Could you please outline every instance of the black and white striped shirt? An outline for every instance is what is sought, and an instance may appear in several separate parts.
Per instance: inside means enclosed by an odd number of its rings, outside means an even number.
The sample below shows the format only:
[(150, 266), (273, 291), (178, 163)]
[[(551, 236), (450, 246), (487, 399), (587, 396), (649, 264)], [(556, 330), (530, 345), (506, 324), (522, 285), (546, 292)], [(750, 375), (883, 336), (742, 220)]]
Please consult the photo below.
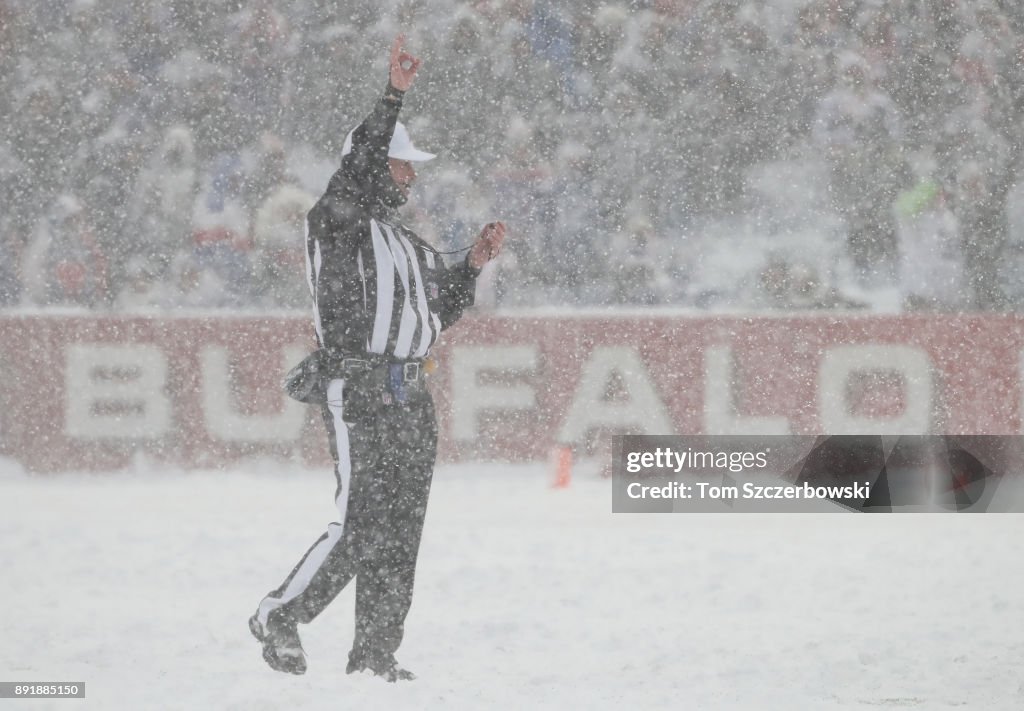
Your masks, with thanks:
[(441, 255), (398, 221), (393, 209), (400, 200), (387, 168), (387, 151), (401, 102), (381, 101), (353, 135), (353, 148), (331, 180), (326, 191), (307, 216), (306, 227), (307, 277), (314, 307), (314, 325), (319, 345), (336, 355), (350, 358), (372, 353), (398, 361), (423, 359), (442, 331), (457, 320), (474, 299), (476, 272), (464, 262), (452, 267), (446, 266)]

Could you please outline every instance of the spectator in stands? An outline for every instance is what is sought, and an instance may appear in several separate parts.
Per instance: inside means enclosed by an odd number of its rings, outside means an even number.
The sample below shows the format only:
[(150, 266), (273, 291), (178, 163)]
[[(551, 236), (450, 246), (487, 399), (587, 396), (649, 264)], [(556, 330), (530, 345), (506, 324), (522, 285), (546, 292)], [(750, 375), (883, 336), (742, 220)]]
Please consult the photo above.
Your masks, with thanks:
[(900, 281), (904, 309), (911, 311), (931, 310), (952, 311), (962, 310), (970, 304), (970, 296), (965, 275), (964, 252), (961, 243), (956, 219), (949, 207), (944, 191), (935, 180), (925, 179), (912, 189), (902, 194), (896, 203), (900, 232)]
[(825, 153), (831, 173), (830, 190), (834, 208), (846, 220), (847, 250), (861, 286), (872, 287), (895, 284), (898, 255), (893, 203), (896, 195), (909, 180), (900, 150), (901, 129), (896, 107), (892, 100), (874, 87), (867, 62), (857, 54), (845, 50), (838, 58), (838, 84), (820, 101), (813, 129), (815, 141)]
[(14, 67), (14, 61), (17, 57), (17, 46), (20, 39), (17, 33), (14, 22), (15, 18), (15, 12), (10, 6), (10, 0), (0, 0), (0, 92), (5, 89), (5, 83), (11, 75)]
[(158, 276), (165, 274), (174, 255), (189, 238), (192, 231), (192, 210), (198, 191), (198, 168), (191, 131), (186, 126), (178, 125), (166, 130), (162, 144), (149, 158), (136, 183), (136, 194), (132, 200), (127, 222), (128, 228), (135, 237), (134, 243), (128, 246), (132, 254), (146, 254)]
[[(309, 29), (309, 36), (303, 43), (301, 51), (290, 54), (287, 59), (290, 66), (284, 71), (291, 85), (292, 99), (284, 109), (285, 120), (283, 126), (273, 128), (296, 140), (319, 146), (330, 156), (341, 155), (343, 136), (338, 136), (334, 119), (353, 111), (353, 94), (351, 88), (359, 85), (361, 66), (351, 60), (351, 51), (360, 41), (359, 32), (347, 20), (326, 24), (318, 23)], [(455, 121), (452, 128), (457, 130), (461, 122)], [(312, 68), (330, 67), (329, 72)]]
[(569, 287), (577, 303), (605, 303), (608, 299), (609, 287), (606, 269), (613, 258), (614, 248), (610, 246), (610, 231), (602, 219), (603, 207), (593, 151), (582, 143), (569, 139), (560, 145), (555, 156), (552, 194), (557, 198), (553, 203), (554, 214), (550, 228), (559, 236), (550, 246), (552, 260), (560, 282)]
[(595, 103), (603, 89), (602, 84), (610, 74), (614, 57), (626, 43), (630, 20), (629, 10), (623, 5), (618, 3), (601, 4), (593, 13), (584, 13), (580, 20), (576, 35), (580, 38), (577, 53), (577, 60), (580, 66), (577, 84), (581, 91), (591, 98), (591, 103)]
[[(19, 266), (23, 241), (17, 229), (16, 222), (11, 211), (5, 210), (0, 216), (0, 307), (15, 305), (20, 299), (22, 290)], [(17, 175), (23, 169), (6, 146), (0, 144), (0, 194), (11, 196)], [(4, 16), (0, 14), (0, 22)], [(0, 13), (3, 7), (0, 3)]]
[(19, 245), (11, 228), (11, 221), (0, 216), (0, 307), (6, 307), (15, 305), (20, 301), (22, 291), (20, 277), (17, 267), (19, 260)]
[(135, 207), (134, 198), (137, 188), (137, 181), (148, 151), (154, 150), (155, 137), (145, 122), (134, 120), (118, 120), (87, 146), (88, 153), (76, 168), (72, 181), (79, 189), (77, 196), (89, 211), (90, 219), (100, 246), (108, 262), (108, 274), (112, 294), (117, 292), (124, 277), (125, 262), (134, 254), (146, 249), (146, 233), (137, 231), (129, 218), (130, 211)]
[(614, 235), (612, 242), (612, 263), (609, 267), (612, 281), (612, 302), (619, 304), (653, 305), (661, 302), (660, 290), (666, 288), (668, 279), (663, 270), (664, 264), (655, 242), (656, 238), (652, 224), (642, 212), (628, 218), (623, 230)]
[(756, 305), (772, 309), (777, 308), (788, 308), (790, 295), (789, 272), (790, 266), (788, 260), (777, 254), (770, 254), (766, 262), (762, 267), (758, 275), (758, 285), (759, 291)]
[(25, 271), (33, 275), (31, 296), (36, 303), (48, 305), (73, 305), (91, 307), (101, 306), (108, 301), (107, 261), (100, 249), (85, 208), (74, 195), (64, 194), (58, 198), (49, 215), (41, 220), (33, 241), (26, 255)]
[(244, 176), (243, 191), (241, 198), (244, 204), (250, 207), (253, 214), (266, 200), (284, 184), (297, 182), (288, 170), (285, 144), (278, 135), (270, 132), (264, 132), (255, 144), (244, 149), (240, 157)]
[[(54, 159), (54, 155), (71, 155), (71, 148), (68, 142), (67, 125), (62, 116), (62, 103), (57, 82), (44, 75), (28, 78), (22, 83), (13, 85), (12, 110), (4, 126), (13, 159), (21, 168), (13, 177), (13, 191), (6, 196), (5, 207), (13, 214), (15, 231), (27, 240), (40, 216), (45, 214), (59, 193), (62, 182), (62, 165)], [(31, 63), (23, 59), (25, 75), (30, 75), (34, 68)]]
[(880, 87), (889, 87), (889, 69), (907, 49), (903, 45), (904, 36), (897, 27), (894, 14), (897, 10), (892, 3), (865, 3), (857, 12), (854, 22), (854, 28), (859, 42), (860, 52), (872, 70), (872, 76)]
[(234, 90), (231, 95), (236, 107), (246, 119), (246, 133), (252, 135), (272, 128), (280, 124), (282, 109), (288, 101), (284, 71), (287, 67), (287, 56), (295, 51), (295, 37), (287, 19), (275, 6), (273, 0), (250, 0), (246, 7), (231, 19), (229, 45), (237, 69)]
[(234, 295), (240, 297), (251, 292), (249, 256), (250, 213), (243, 200), (245, 178), (239, 156), (231, 154), (222, 154), (216, 161), (203, 189), (195, 203), (192, 219), (193, 227), (192, 237), (193, 255), (201, 269), (213, 271)]
[(548, 63), (537, 60), (533, 53), (528, 27), (510, 17), (505, 23), (499, 26), (497, 38), (500, 44), (506, 47), (506, 51), (491, 54), (493, 67), (489, 72), (493, 78), (489, 85), (501, 85), (506, 87), (499, 98), (502, 109), (509, 115), (521, 113), (525, 105), (530, 107), (530, 115), (556, 115), (562, 108), (562, 90), (557, 70)]
[(972, 307), (985, 310), (1004, 308), (1006, 301), (999, 284), (998, 269), (1007, 235), (1006, 197), (1015, 180), (1021, 149), (1012, 144), (1000, 129), (1020, 117), (1008, 119), (1012, 112), (1009, 96), (996, 79), (995, 49), (981, 33), (975, 32), (964, 36), (953, 70), (958, 81), (955, 88), (961, 104), (949, 108), (937, 145), (936, 151), (946, 188), (953, 197), (953, 210), (958, 220), (965, 260)]
[(517, 216), (510, 223), (519, 237), (511, 246), (517, 258), (518, 267), (525, 272), (519, 278), (527, 278), (526, 289), (542, 284), (549, 285), (555, 280), (556, 267), (550, 258), (553, 246), (559, 239), (552, 229), (553, 209), (550, 167), (537, 152), (537, 130), (527, 119), (515, 118), (509, 124), (503, 159), (495, 167), (492, 177), (495, 198), (507, 214)]
[(253, 272), (253, 291), (261, 307), (272, 308), (305, 309), (308, 305), (310, 297), (306, 274), (306, 258), (303, 240), (305, 217), (315, 202), (315, 198), (299, 187), (286, 183), (279, 186), (262, 204), (256, 214), (253, 230), (253, 246), (251, 256)]
[(572, 12), (569, 8), (560, 7), (550, 0), (516, 0), (509, 4), (525, 27), (526, 35), (535, 58), (553, 68), (562, 94), (561, 98), (564, 105), (573, 107), (577, 102), (576, 89), (575, 85), (576, 75), (571, 29), (571, 23), (564, 18), (563, 13)]

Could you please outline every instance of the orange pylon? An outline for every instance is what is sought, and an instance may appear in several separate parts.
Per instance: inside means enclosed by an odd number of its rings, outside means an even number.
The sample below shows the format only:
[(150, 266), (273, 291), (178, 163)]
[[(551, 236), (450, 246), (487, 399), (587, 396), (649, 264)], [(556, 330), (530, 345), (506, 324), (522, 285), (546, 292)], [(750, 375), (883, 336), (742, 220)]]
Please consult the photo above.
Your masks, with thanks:
[(553, 488), (568, 488), (571, 482), (572, 462), (572, 448), (568, 445), (560, 445), (556, 448), (555, 457), (555, 478)]

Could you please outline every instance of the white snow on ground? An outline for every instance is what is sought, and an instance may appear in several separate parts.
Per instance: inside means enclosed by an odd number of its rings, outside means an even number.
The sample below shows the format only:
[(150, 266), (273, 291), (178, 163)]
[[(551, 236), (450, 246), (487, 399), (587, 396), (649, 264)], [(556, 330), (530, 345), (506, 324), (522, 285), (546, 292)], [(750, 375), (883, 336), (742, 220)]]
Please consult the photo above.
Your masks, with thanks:
[(29, 475), (0, 459), (0, 559), (3, 571), (0, 620), (0, 680), (86, 681), (87, 700), (0, 702), (0, 707), (74, 709), (781, 709), (918, 708), (1018, 709), (1023, 707), (1022, 517), (1014, 515), (612, 515), (608, 481), (580, 475), (569, 490), (550, 490), (546, 467), (487, 464), (441, 468), (437, 474), (423, 543), (415, 599), (399, 659), (420, 677), (400, 686), (343, 671), (352, 632), (352, 590), (348, 590), (313, 624), (301, 628), (311, 667), (303, 678), (277, 674), (265, 666), (245, 624), (261, 596), (278, 583), (332, 517), (333, 477), (327, 472), (261, 463), (227, 472), (177, 472), (141, 465), (124, 474)]

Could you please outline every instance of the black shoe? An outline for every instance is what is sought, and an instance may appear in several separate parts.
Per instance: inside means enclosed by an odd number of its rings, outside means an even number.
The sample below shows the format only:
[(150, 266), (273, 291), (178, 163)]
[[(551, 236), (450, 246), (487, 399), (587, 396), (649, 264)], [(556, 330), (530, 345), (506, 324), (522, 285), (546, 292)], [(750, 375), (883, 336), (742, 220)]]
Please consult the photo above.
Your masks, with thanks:
[(289, 618), (271, 613), (265, 626), (259, 620), (256, 614), (249, 619), (249, 628), (253, 635), (263, 646), (263, 658), (272, 669), (297, 675), (305, 673), (307, 668), (305, 656), (297, 630), (297, 623)]
[(380, 656), (350, 657), (346, 670), (347, 675), (357, 672), (369, 671), (375, 675), (384, 679), (389, 682), (406, 681), (414, 680), (416, 676), (411, 672), (399, 666), (393, 655), (384, 655)]

